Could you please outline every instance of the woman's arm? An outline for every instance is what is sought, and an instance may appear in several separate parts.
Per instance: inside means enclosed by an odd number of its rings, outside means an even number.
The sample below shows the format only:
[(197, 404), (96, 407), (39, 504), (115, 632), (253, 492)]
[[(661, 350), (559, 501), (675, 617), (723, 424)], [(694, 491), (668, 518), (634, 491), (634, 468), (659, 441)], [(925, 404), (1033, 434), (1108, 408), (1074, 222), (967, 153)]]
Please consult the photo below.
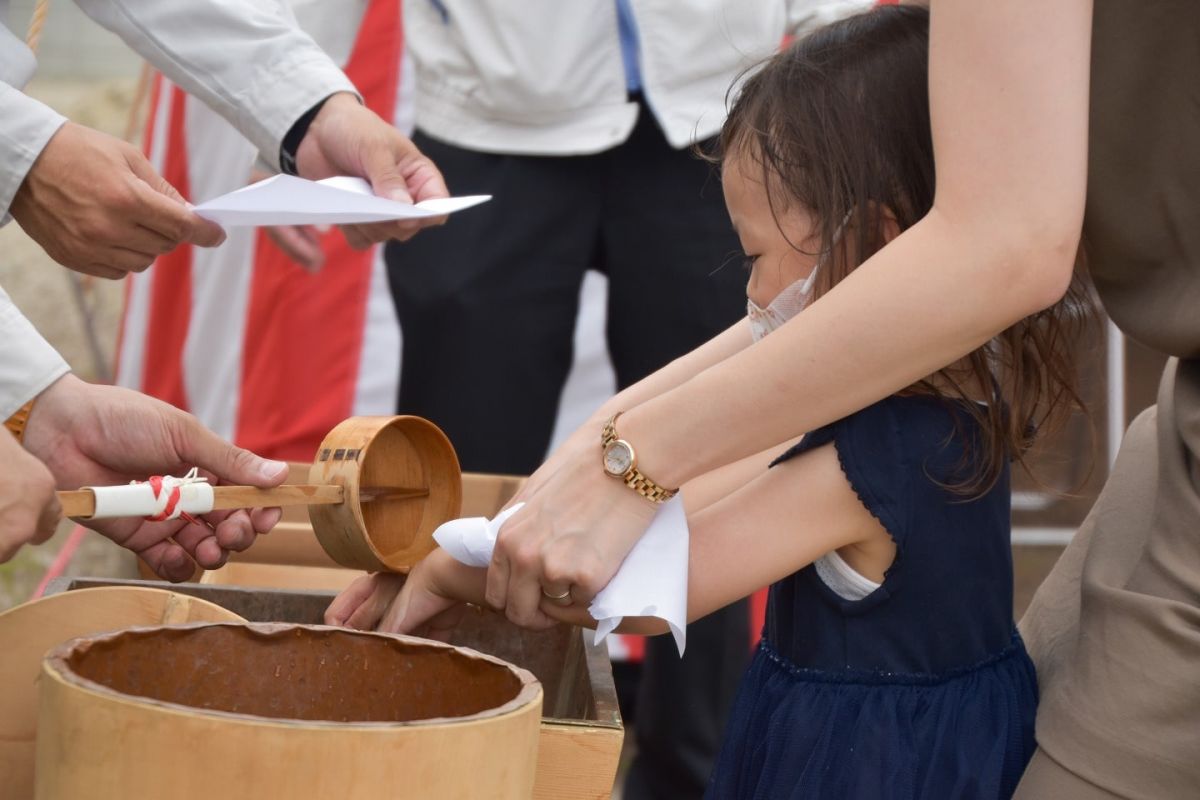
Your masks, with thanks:
[[(927, 217), (876, 254), (828, 294), (756, 346), (737, 353), (669, 391), (624, 411), (619, 432), (637, 447), (642, 472), (668, 487), (862, 408), (960, 358), (1018, 320), (1055, 302), (1069, 285), (1084, 207), (1091, 3), (1087, 0), (1055, 0), (1037, 5), (939, 0), (932, 8), (930, 91), (938, 185), (934, 207)], [(506, 527), (489, 570), (488, 600), (518, 622), (537, 609), (541, 583), (549, 569), (587, 597), (606, 584), (654, 514), (647, 502), (602, 472), (598, 449), (562, 464)]]

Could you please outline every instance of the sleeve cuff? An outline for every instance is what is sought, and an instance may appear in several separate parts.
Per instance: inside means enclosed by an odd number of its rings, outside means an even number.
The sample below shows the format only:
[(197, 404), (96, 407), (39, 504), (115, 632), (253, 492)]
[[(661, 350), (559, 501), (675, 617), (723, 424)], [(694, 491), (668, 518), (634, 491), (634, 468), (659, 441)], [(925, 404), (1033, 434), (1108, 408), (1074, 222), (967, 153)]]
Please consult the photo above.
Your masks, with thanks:
[(275, 171), (280, 170), (280, 152), (284, 138), (295, 123), (310, 109), (329, 96), (341, 92), (347, 92), (362, 100), (352, 82), (321, 53), (290, 56), (261, 69), (259, 76), (248, 82), (252, 88), (241, 103), (239, 127), (259, 150), (260, 156)]
[(0, 289), (0, 371), (0, 420), (6, 420), (27, 402), (69, 371), (69, 366), (59, 354), (37, 331), (15, 306), (4, 291)]
[(49, 107), (6, 84), (0, 82), (0, 217), (7, 221), (10, 207), (14, 197), (29, 171), (51, 138), (65, 122), (66, 118)]

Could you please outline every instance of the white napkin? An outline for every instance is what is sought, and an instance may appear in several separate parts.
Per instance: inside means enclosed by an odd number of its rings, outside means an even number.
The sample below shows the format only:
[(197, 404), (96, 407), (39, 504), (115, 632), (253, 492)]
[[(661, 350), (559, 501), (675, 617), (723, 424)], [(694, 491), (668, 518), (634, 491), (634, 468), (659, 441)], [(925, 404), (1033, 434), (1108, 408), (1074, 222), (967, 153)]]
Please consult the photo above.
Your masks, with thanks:
[(376, 196), (367, 181), (357, 177), (336, 177), (314, 181), (288, 175), (277, 175), (197, 205), (193, 208), (197, 214), (226, 227), (244, 226), (350, 224), (421, 218), (451, 213), (491, 200), (490, 194), (426, 200), (416, 204), (403, 203)]
[[(676, 496), (662, 505), (645, 533), (630, 552), (613, 578), (595, 597), (588, 610), (597, 623), (594, 641), (598, 645), (617, 627), (625, 616), (652, 616), (663, 620), (668, 624), (681, 656), (685, 650), (686, 638), (689, 532), (681, 494)], [(480, 517), (458, 519), (445, 523), (435, 531), (434, 538), (453, 558), (469, 566), (486, 567), (490, 562), (497, 536), (505, 521), (524, 505), (520, 503), (507, 509), (492, 520)]]

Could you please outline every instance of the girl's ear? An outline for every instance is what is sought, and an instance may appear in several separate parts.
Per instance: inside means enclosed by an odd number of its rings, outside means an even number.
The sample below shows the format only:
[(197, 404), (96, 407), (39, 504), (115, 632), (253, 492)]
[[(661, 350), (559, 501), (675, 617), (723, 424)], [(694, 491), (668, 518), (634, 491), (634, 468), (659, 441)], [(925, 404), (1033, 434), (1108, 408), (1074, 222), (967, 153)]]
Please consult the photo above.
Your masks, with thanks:
[(883, 206), (880, 212), (880, 229), (883, 239), (885, 245), (897, 237), (901, 232), (900, 225), (895, 215), (889, 207)]
[(889, 243), (901, 233), (901, 228), (896, 216), (890, 207), (880, 204), (875, 201), (868, 201), (868, 219), (874, 224), (882, 239), (878, 246), (882, 247)]

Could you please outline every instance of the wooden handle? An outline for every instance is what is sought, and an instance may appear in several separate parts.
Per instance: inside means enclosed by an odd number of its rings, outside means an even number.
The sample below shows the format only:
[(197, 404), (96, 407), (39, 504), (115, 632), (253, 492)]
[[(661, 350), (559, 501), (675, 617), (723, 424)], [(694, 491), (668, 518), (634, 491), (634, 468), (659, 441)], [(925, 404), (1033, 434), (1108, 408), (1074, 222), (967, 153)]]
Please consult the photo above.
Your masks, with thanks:
[[(244, 486), (217, 486), (213, 488), (214, 500), (213, 510), (294, 506), (329, 505), (339, 504), (345, 501), (344, 487), (337, 485), (310, 485), (284, 485), (267, 489)], [(64, 516), (74, 518), (87, 518), (95, 514), (95, 496), (89, 488), (73, 491), (59, 491), (57, 495), (62, 506)], [(360, 490), (359, 502), (367, 502), (428, 496), (428, 489), (413, 489), (382, 487), (366, 487)]]

